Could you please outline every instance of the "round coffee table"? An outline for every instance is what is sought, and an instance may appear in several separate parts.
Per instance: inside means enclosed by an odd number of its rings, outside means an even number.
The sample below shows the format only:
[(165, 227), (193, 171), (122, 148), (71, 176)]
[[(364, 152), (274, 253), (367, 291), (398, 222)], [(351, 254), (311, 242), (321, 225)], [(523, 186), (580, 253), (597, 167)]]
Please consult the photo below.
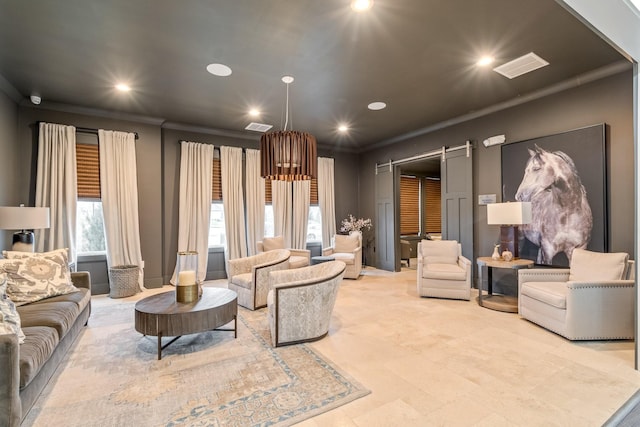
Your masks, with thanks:
[[(232, 331), (237, 339), (237, 294), (229, 289), (205, 287), (201, 298), (193, 303), (177, 303), (175, 291), (165, 292), (147, 297), (137, 302), (135, 306), (135, 330), (145, 335), (157, 336), (158, 348), (158, 360), (161, 359), (162, 350), (179, 338), (184, 335), (214, 330), (223, 331)], [(234, 320), (234, 329), (219, 329), (219, 327)], [(176, 337), (164, 345), (161, 342), (161, 337)]]

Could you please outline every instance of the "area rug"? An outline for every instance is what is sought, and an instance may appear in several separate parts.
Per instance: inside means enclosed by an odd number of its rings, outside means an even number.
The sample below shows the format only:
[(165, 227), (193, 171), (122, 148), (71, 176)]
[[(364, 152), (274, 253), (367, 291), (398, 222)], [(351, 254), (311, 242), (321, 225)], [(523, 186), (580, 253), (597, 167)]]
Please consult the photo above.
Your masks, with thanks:
[(234, 339), (233, 332), (214, 331), (182, 337), (164, 350), (162, 360), (157, 361), (156, 337), (144, 337), (134, 330), (134, 301), (112, 300), (105, 297), (94, 298), (93, 309), (88, 325), (24, 421), (23, 426), (191, 426), (195, 425), (228, 426), (288, 426), (352, 401), (369, 393), (364, 387), (316, 351), (304, 344), (278, 348), (271, 348), (265, 309), (254, 312), (239, 308), (238, 338)]

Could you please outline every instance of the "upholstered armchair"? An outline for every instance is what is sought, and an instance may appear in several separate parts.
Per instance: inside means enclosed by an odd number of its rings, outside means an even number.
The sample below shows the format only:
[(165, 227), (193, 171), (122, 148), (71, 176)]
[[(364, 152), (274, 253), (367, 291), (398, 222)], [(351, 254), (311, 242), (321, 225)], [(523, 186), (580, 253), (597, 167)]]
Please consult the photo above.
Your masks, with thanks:
[(289, 262), (289, 268), (293, 269), (308, 266), (310, 265), (310, 251), (306, 249), (294, 249), (285, 247), (284, 238), (281, 236), (277, 236), (272, 238), (266, 237), (261, 241), (256, 242), (256, 248), (258, 253), (279, 249), (286, 249), (290, 251), (291, 255)]
[(232, 259), (228, 261), (228, 288), (236, 292), (238, 296), (238, 304), (246, 308), (253, 310), (267, 306), (267, 296), (269, 289), (269, 271), (288, 269), (289, 265), (290, 252), (284, 249), (265, 252), (244, 258)]
[(350, 235), (335, 235), (332, 239), (332, 246), (328, 248), (323, 248), (323, 256), (330, 256), (337, 260), (344, 262), (346, 266), (344, 277), (351, 279), (357, 279), (361, 273), (362, 267), (362, 234), (356, 231), (351, 233)]
[(572, 255), (569, 269), (518, 269), (519, 303), (519, 313), (522, 317), (570, 340), (634, 339), (634, 274), (633, 261), (629, 261), (627, 253), (599, 253), (576, 248)]
[(346, 266), (342, 261), (330, 261), (323, 263), (297, 269), (274, 271), (269, 273), (270, 287), (267, 300), (268, 308), (268, 315), (272, 344), (275, 347), (309, 341), (314, 341), (323, 338), (328, 332), (330, 321), (340, 284), (343, 278)]
[(418, 243), (417, 265), (417, 289), (420, 297), (433, 297), (455, 299), (470, 300), (471, 278), (472, 264), (461, 252), (461, 246), (456, 240), (423, 240)]

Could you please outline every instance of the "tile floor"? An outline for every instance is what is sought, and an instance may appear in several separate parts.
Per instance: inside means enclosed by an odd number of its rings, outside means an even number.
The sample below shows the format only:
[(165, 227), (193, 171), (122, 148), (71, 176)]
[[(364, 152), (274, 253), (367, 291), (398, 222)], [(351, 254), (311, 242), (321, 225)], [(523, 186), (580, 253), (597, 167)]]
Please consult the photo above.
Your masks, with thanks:
[(328, 337), (311, 345), (372, 391), (370, 395), (301, 423), (303, 427), (336, 426), (601, 426), (640, 386), (640, 372), (633, 370), (634, 342), (628, 341), (570, 342), (521, 318), (516, 314), (498, 312), (479, 307), (474, 298), (478, 291), (472, 290), (472, 301), (418, 298), (416, 290), (416, 270), (405, 268), (397, 274), (368, 267), (359, 280), (345, 280), (341, 286)]

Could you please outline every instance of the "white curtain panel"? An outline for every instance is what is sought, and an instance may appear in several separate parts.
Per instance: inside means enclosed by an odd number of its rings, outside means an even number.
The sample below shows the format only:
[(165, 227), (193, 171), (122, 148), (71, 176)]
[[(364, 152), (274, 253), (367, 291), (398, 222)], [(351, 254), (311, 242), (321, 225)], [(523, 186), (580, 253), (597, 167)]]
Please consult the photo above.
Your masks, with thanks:
[(317, 181), (318, 193), (318, 201), (321, 214), (322, 224), (322, 247), (325, 248), (331, 246), (331, 238), (336, 234), (335, 205), (334, 180), (334, 158), (326, 158), (318, 157), (318, 177)]
[(310, 200), (310, 180), (305, 180), (301, 181), (293, 181), (293, 203), (292, 244), (291, 248), (300, 249), (306, 249), (306, 241)]
[[(208, 240), (210, 224), (210, 217), (212, 198), (212, 181), (214, 149), (214, 145), (182, 141), (181, 146), (180, 175), (179, 204), (178, 251), (196, 251), (198, 255), (198, 281), (204, 281), (207, 273), (208, 253)], [(175, 268), (170, 282), (175, 285), (177, 272)]]
[(292, 199), (292, 182), (274, 180), (271, 181), (272, 189), (272, 202), (274, 218), (274, 236), (283, 236), (285, 247), (290, 248), (292, 247), (292, 216), (293, 212)]
[(139, 269), (138, 285), (142, 291), (144, 280), (144, 266), (141, 253), (138, 206), (138, 195), (135, 138), (134, 133), (100, 130), (98, 132), (100, 159), (100, 173), (101, 193), (107, 252), (107, 260), (109, 267), (124, 265), (137, 265)]
[(69, 248), (70, 262), (76, 262), (76, 220), (77, 198), (76, 146), (76, 132), (75, 127), (48, 123), (39, 123), (39, 140), (36, 185), (35, 207), (50, 207), (50, 228), (35, 231), (35, 249), (38, 253), (61, 248)]
[(244, 199), (242, 177), (242, 148), (236, 147), (226, 147), (224, 146), (220, 148), (221, 156), (221, 176), (223, 205), (225, 221), (226, 241), (225, 256), (227, 260), (245, 257), (247, 256), (245, 222)]
[(264, 238), (265, 191), (265, 180), (260, 175), (260, 150), (248, 149), (245, 151), (246, 159), (245, 163), (246, 167), (245, 175), (246, 189), (247, 235), (248, 255), (252, 255), (256, 254), (256, 243)]

